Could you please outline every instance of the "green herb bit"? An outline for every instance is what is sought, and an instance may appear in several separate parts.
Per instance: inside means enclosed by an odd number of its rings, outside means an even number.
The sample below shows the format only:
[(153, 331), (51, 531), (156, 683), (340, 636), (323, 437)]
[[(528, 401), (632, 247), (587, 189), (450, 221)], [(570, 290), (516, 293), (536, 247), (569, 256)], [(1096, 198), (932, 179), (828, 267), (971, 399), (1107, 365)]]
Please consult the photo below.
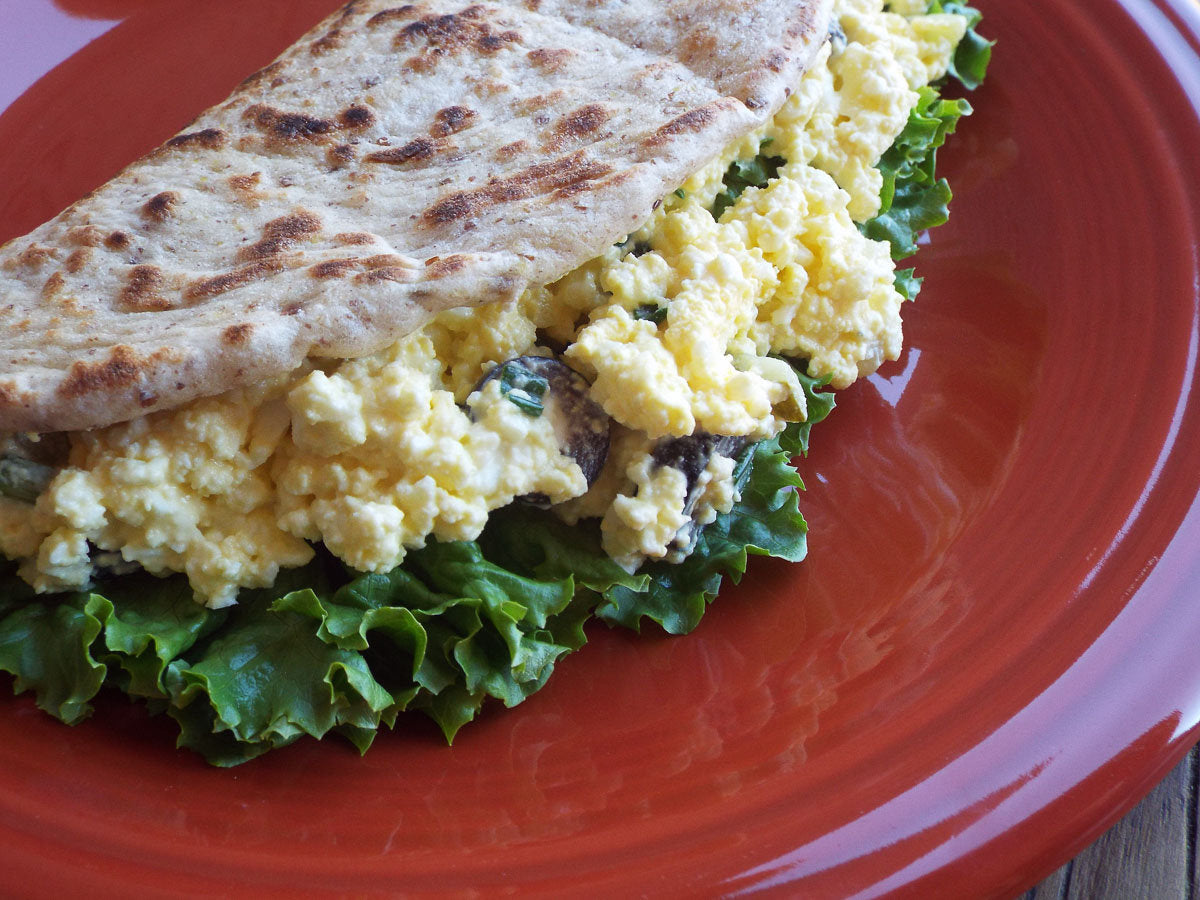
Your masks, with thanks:
[(544, 410), (543, 399), (549, 387), (548, 380), (517, 363), (511, 361), (504, 364), (500, 375), (501, 393), (511, 402), (527, 414), (536, 417), (541, 415)]
[(712, 210), (713, 219), (719, 220), (723, 214), (748, 187), (764, 187), (772, 180), (778, 177), (779, 171), (787, 161), (781, 156), (766, 156), (761, 149), (771, 142), (769, 138), (759, 143), (760, 153), (752, 160), (735, 160), (730, 166), (723, 179), (725, 189), (717, 195)]
[(681, 199), (686, 199), (686, 191), (682, 188), (678, 188), (673, 192), (675, 196)]
[(55, 468), (21, 457), (0, 457), (0, 495), (23, 502), (33, 504), (58, 472)]
[(650, 321), (657, 325), (662, 323), (666, 320), (668, 313), (668, 307), (664, 305), (646, 303), (639, 306), (633, 311), (633, 318), (636, 320), (643, 320)]
[(980, 86), (985, 78), (995, 41), (989, 40), (978, 34), (976, 27), (983, 17), (978, 9), (952, 0), (929, 0), (928, 14), (945, 13), (958, 15), (966, 19), (967, 25), (966, 33), (958, 45), (949, 69), (948, 77), (957, 80), (969, 90), (974, 90)]
[(632, 236), (628, 236), (623, 240), (614, 245), (618, 249), (623, 253), (631, 253), (636, 257), (642, 256), (649, 252), (652, 248), (648, 242), (639, 240), (634, 240)]

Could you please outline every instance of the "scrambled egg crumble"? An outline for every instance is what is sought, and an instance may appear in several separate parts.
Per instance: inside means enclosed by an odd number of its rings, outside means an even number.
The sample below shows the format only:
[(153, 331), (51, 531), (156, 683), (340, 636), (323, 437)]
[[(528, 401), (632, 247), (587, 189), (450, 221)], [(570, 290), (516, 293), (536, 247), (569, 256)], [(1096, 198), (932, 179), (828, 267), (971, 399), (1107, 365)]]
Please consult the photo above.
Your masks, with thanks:
[[(184, 572), (199, 599), (213, 607), (234, 603), (239, 589), (271, 585), (280, 569), (306, 564), (317, 540), (356, 570), (387, 572), (428, 539), (469, 540), (479, 535), (491, 510), (530, 495), (554, 507), (566, 522), (599, 517), (606, 552), (631, 570), (647, 558), (678, 558), (681, 534), (729, 510), (737, 500), (731, 454), (713, 451), (695, 478), (659, 459), (661, 442), (698, 434), (760, 440), (805, 417), (803, 390), (783, 356), (808, 360), (809, 373), (842, 388), (901, 352), (900, 298), (887, 245), (866, 239), (855, 226), (878, 213), (881, 176), (874, 166), (904, 128), (920, 87), (944, 75), (967, 24), (960, 15), (926, 14), (924, 1), (837, 0), (835, 33), (786, 104), (766, 128), (736, 143), (667, 198), (638, 233), (551, 285), (531, 289), (517, 302), (450, 311), (373, 357), (312, 365), (277, 380), (104, 429), (71, 434), (69, 459), (32, 505), (0, 496), (0, 553), (21, 561), (20, 575), (41, 592), (87, 586), (103, 553), (157, 573)], [(589, 394), (613, 422), (608, 458), (593, 485), (548, 418), (522, 407), (490, 373), (508, 360), (556, 355), (590, 382)], [(781, 163), (766, 187), (749, 187), (714, 220), (712, 211), (731, 163), (755, 158), (762, 148)]]

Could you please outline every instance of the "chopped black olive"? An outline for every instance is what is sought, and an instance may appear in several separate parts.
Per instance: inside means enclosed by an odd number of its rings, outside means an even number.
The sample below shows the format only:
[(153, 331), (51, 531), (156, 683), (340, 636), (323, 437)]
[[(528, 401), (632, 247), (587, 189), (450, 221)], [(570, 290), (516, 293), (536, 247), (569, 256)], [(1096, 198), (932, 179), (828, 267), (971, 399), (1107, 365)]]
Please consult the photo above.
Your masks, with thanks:
[(666, 438), (657, 442), (651, 452), (651, 456), (657, 466), (665, 466), (677, 469), (685, 475), (686, 483), (685, 505), (683, 511), (689, 522), (679, 530), (671, 544), (671, 556), (684, 556), (691, 552), (700, 533), (700, 529), (692, 515), (702, 493), (699, 480), (714, 455), (736, 458), (749, 447), (749, 440), (743, 436), (717, 436), (702, 431), (693, 435), (679, 438)]
[(46, 488), (57, 473), (59, 469), (19, 456), (0, 456), (0, 496), (32, 504)]
[[(611, 420), (599, 405), (587, 395), (591, 385), (584, 377), (561, 361), (549, 357), (525, 356), (502, 363), (477, 384), (477, 391), (494, 379), (501, 379), (501, 390), (505, 392), (505, 378), (511, 386), (505, 395), (515, 403), (514, 394), (520, 395), (522, 404), (535, 395), (540, 411), (552, 424), (561, 450), (579, 465), (589, 486), (596, 480), (607, 456), (610, 442)], [(529, 497), (530, 502), (545, 502), (545, 498)]]

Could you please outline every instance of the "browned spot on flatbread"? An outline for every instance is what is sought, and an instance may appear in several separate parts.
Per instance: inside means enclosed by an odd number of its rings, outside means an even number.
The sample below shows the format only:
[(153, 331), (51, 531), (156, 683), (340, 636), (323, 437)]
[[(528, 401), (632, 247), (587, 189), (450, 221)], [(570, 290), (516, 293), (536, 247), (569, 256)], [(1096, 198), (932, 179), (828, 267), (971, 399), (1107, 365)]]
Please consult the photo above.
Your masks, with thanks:
[(498, 34), (489, 34), (485, 32), (477, 41), (477, 45), (483, 52), (494, 52), (499, 50), (512, 43), (519, 43), (521, 39), (521, 35), (517, 32), (512, 30), (507, 30)]
[(66, 234), (66, 241), (73, 247), (98, 247), (103, 244), (104, 233), (99, 227), (91, 225), (71, 227)]
[(262, 179), (261, 173), (256, 172), (248, 174), (230, 175), (225, 181), (240, 201), (248, 205), (255, 206), (261, 201), (264, 195), (258, 189)]
[(198, 131), (177, 135), (166, 142), (165, 147), (173, 149), (189, 149), (222, 150), (228, 144), (229, 136), (224, 131), (214, 128), (208, 128)]
[(147, 221), (161, 224), (167, 220), (182, 198), (176, 191), (163, 191), (150, 198), (140, 209), (141, 216)]
[(345, 277), (351, 272), (359, 268), (360, 261), (352, 258), (340, 258), (322, 262), (310, 267), (308, 271), (311, 277), (318, 279), (328, 279)]
[(371, 163), (380, 163), (397, 166), (425, 162), (437, 154), (451, 149), (453, 145), (446, 138), (434, 139), (420, 137), (408, 142), (402, 146), (374, 152), (365, 157), (365, 161)]
[(355, 232), (346, 232), (337, 234), (333, 237), (334, 242), (344, 246), (367, 245), (375, 243), (375, 236), (369, 233)]
[(114, 347), (106, 360), (92, 364), (79, 361), (72, 365), (65, 380), (57, 388), (58, 394), (71, 400), (91, 393), (108, 392), (134, 384), (142, 377), (143, 373), (161, 362), (173, 359), (172, 351), (162, 350), (140, 359), (132, 347), (122, 344)]
[(425, 211), (422, 217), (428, 224), (437, 225), (447, 224), (464, 218), (472, 214), (474, 207), (472, 194), (458, 192), (439, 201)]
[(720, 44), (718, 36), (713, 30), (702, 25), (690, 29), (677, 47), (677, 51), (682, 59), (686, 62), (692, 60), (711, 58), (720, 54)]
[(260, 85), (269, 83), (282, 71), (283, 67), (282, 63), (278, 59), (263, 68), (253, 73), (243, 80), (238, 86), (237, 91), (239, 92), (248, 91)]
[(429, 279), (434, 280), (443, 278), (465, 269), (468, 263), (467, 257), (459, 254), (454, 254), (443, 258), (435, 257), (426, 261), (426, 274)]
[(124, 231), (116, 230), (109, 234), (104, 241), (104, 245), (111, 250), (120, 251), (127, 249), (132, 243), (130, 235)]
[(244, 193), (255, 190), (261, 184), (262, 178), (260, 171), (248, 174), (234, 175), (228, 177), (227, 181), (231, 188), (237, 192)]
[(693, 109), (671, 120), (656, 130), (654, 134), (644, 140), (643, 144), (649, 147), (656, 147), (666, 142), (672, 137), (683, 134), (699, 132), (709, 125), (715, 116), (712, 109), (706, 106)]
[(340, 258), (324, 261), (309, 268), (309, 276), (320, 279), (342, 278), (357, 270), (371, 270), (385, 268), (411, 268), (409, 261), (402, 257), (395, 254), (379, 254), (370, 257), (360, 258)]
[(341, 168), (354, 162), (357, 155), (354, 147), (348, 144), (340, 144), (326, 149), (326, 161), (333, 168)]
[(411, 261), (395, 254), (378, 254), (362, 259), (362, 264), (368, 269), (397, 266), (401, 267), (414, 265)]
[(254, 327), (251, 323), (242, 323), (227, 327), (222, 333), (222, 339), (226, 344), (237, 345), (244, 343), (249, 339)]
[(51, 300), (60, 294), (65, 285), (65, 280), (61, 272), (55, 272), (49, 276), (42, 288), (41, 295), (44, 300)]
[(82, 247), (73, 251), (67, 258), (64, 263), (64, 268), (67, 273), (72, 274), (76, 274), (82, 270), (92, 255), (93, 250), (89, 247)]
[(463, 13), (425, 16), (407, 25), (398, 32), (394, 40), (396, 50), (420, 43), (423, 47), (403, 64), (415, 72), (429, 73), (441, 62), (464, 52), (491, 54), (521, 40), (520, 34), (511, 30), (497, 32), (488, 21), (480, 21), (484, 10), (480, 8), (468, 15)]
[(477, 117), (477, 113), (469, 108), (457, 105), (444, 108), (435, 113), (435, 124), (429, 129), (433, 137), (439, 138), (454, 134), (470, 126), (471, 122)]
[(535, 68), (547, 74), (552, 74), (560, 71), (575, 54), (572, 50), (564, 48), (538, 48), (528, 52), (527, 57)]
[(273, 143), (283, 146), (304, 143), (322, 143), (328, 141), (333, 133), (338, 130), (338, 123), (329, 119), (310, 116), (302, 113), (288, 112), (263, 104), (253, 104), (245, 109), (242, 116)]
[(544, 143), (545, 150), (552, 152), (558, 151), (569, 144), (591, 136), (611, 118), (611, 113), (599, 104), (587, 104), (563, 116), (555, 126), (550, 135)]
[(328, 260), (309, 267), (308, 274), (315, 278), (342, 278), (357, 270), (390, 269), (403, 269), (412, 270), (414, 265), (413, 261), (393, 253), (378, 253), (374, 257), (347, 257)]
[(556, 89), (548, 93), (522, 98), (513, 104), (513, 109), (519, 113), (527, 115), (550, 106), (559, 104), (566, 96), (566, 92), (561, 89)]
[(313, 42), (310, 46), (310, 53), (315, 56), (319, 56), (337, 49), (343, 46), (345, 42), (344, 34), (341, 28), (335, 27)]
[(6, 259), (6, 268), (18, 266), (39, 269), (46, 262), (57, 259), (57, 251), (51, 247), (35, 244), (30, 244), (12, 259), (11, 267)]
[(206, 300), (264, 278), (282, 270), (284, 264), (278, 259), (268, 259), (242, 266), (230, 272), (194, 281), (185, 288), (183, 295), (185, 300), (189, 303)]
[(376, 117), (370, 108), (361, 104), (351, 104), (338, 115), (338, 122), (343, 129), (351, 131), (360, 131), (370, 127), (376, 123)]
[(528, 143), (523, 140), (519, 140), (503, 145), (496, 150), (495, 157), (499, 160), (506, 161), (525, 152), (528, 148)]
[(23, 405), (21, 393), (15, 383), (11, 381), (0, 382), (0, 407), (13, 408)]
[(157, 266), (145, 264), (133, 267), (130, 271), (125, 285), (122, 289), (119, 298), (121, 306), (126, 310), (139, 312), (158, 311), (172, 308), (173, 304), (161, 293), (167, 281), (162, 272)]
[(368, 284), (388, 281), (402, 283), (407, 283), (415, 280), (415, 271), (411, 267), (391, 266), (387, 266), (367, 270), (355, 276), (353, 281), (357, 284)]
[(777, 50), (770, 53), (764, 62), (765, 67), (771, 71), (777, 73), (781, 72), (788, 61), (787, 55)]
[(237, 255), (238, 260), (243, 262), (267, 259), (292, 249), (305, 237), (318, 233), (321, 229), (321, 219), (314, 213), (302, 209), (290, 215), (278, 218), (267, 223), (263, 229), (263, 237), (253, 244), (240, 250)]
[(513, 88), (510, 83), (493, 79), (485, 79), (474, 80), (471, 88), (472, 92), (478, 97), (486, 99), (495, 97), (501, 94), (510, 92)]
[(406, 4), (402, 6), (383, 10), (377, 13), (367, 20), (366, 25), (371, 28), (378, 27), (396, 21), (406, 21), (412, 18), (412, 14), (416, 11), (416, 7), (411, 4)]
[(497, 205), (546, 194), (565, 196), (578, 192), (612, 173), (613, 169), (610, 165), (586, 158), (582, 151), (549, 162), (534, 165), (503, 179), (498, 179), (473, 191), (457, 192), (442, 199), (425, 210), (421, 218), (427, 225), (440, 226), (465, 219)]

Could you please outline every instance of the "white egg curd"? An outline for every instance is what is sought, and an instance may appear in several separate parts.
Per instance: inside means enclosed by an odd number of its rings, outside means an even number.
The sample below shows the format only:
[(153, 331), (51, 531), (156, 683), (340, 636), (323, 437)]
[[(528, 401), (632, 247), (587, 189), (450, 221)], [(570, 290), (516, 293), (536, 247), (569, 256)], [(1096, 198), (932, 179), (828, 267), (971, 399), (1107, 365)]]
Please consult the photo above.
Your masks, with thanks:
[[(568, 523), (599, 517), (605, 551), (631, 572), (646, 559), (679, 558), (691, 532), (737, 502), (733, 458), (741, 448), (805, 418), (805, 394), (787, 358), (807, 361), (808, 373), (843, 388), (901, 352), (901, 299), (888, 244), (867, 239), (856, 226), (878, 214), (882, 179), (876, 165), (904, 128), (920, 87), (945, 75), (967, 21), (956, 14), (925, 14), (926, 0), (837, 0), (835, 35), (770, 125), (738, 142), (669, 195), (639, 232), (553, 284), (529, 290), (515, 302), (446, 311), (423, 328), (367, 359), (315, 362), (285, 377), (107, 428), (70, 434), (68, 458), (31, 497), (0, 497), (0, 553), (20, 562), (19, 575), (43, 593), (85, 587), (112, 559), (159, 574), (185, 572), (198, 600), (214, 608), (235, 603), (239, 589), (270, 586), (281, 569), (308, 563), (316, 541), (357, 571), (387, 572), (428, 540), (471, 540), (480, 534), (491, 511), (525, 497), (550, 506)], [(538, 359), (553, 359), (573, 374), (611, 433), (606, 460), (596, 473), (573, 448), (545, 401), (557, 380), (539, 375)], [(715, 207), (731, 165), (760, 155), (775, 159), (769, 181)], [(664, 461), (663, 442), (702, 435), (706, 453), (690, 474)]]

